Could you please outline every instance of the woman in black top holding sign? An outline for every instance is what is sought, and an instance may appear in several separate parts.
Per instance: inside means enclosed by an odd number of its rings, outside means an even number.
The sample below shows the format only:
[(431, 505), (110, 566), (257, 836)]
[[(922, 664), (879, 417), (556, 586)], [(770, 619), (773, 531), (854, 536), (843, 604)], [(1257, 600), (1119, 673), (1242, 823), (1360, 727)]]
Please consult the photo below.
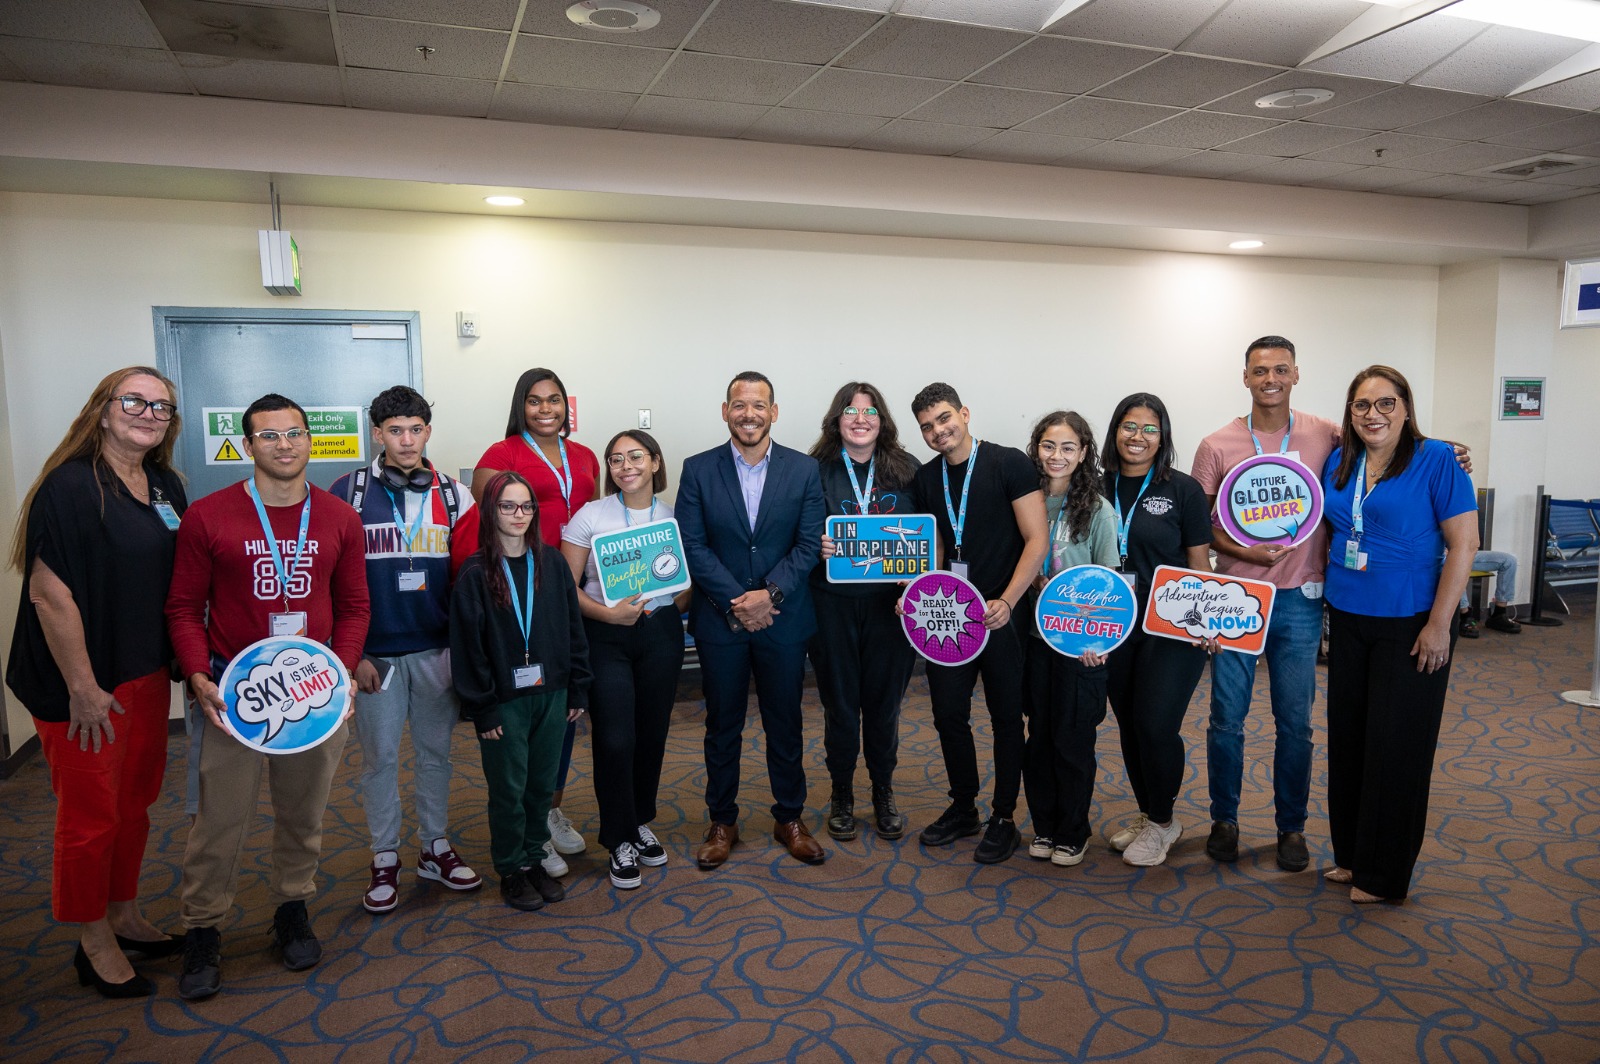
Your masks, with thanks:
[(1116, 515), (1121, 571), (1133, 582), (1138, 600), (1140, 624), (1130, 638), (1109, 655), (1108, 697), (1119, 724), (1124, 761), (1139, 809), (1136, 819), (1107, 837), (1129, 865), (1152, 866), (1164, 863), (1169, 848), (1182, 832), (1173, 814), (1173, 804), (1181, 783), (1186, 756), (1179, 731), (1191, 696), (1203, 672), (1208, 652), (1205, 646), (1149, 635), (1141, 629), (1155, 571), (1161, 564), (1210, 572), (1211, 521), (1204, 491), (1193, 478), (1173, 468), (1175, 454), (1170, 419), (1163, 401), (1150, 393), (1134, 393), (1118, 403), (1104, 443), (1105, 491)]
[(171, 956), (183, 942), (151, 926), (137, 903), (137, 884), (149, 829), (148, 809), (159, 795), (165, 766), (172, 652), (163, 611), (173, 568), (176, 529), (187, 503), (184, 488), (170, 461), (180, 425), (172, 384), (154, 369), (132, 366), (102, 379), (33, 484), (20, 509), (10, 562), (25, 580), (7, 667), (7, 683), (33, 716), (58, 801), (52, 896), (55, 919), (82, 925), (74, 962), (80, 982), (107, 997), (147, 996), (155, 989), (151, 980), (135, 974), (124, 952), (151, 957)]
[[(899, 839), (906, 831), (906, 818), (898, 812), (891, 779), (897, 764), (899, 712), (916, 657), (893, 609), (901, 589), (898, 583), (831, 584), (825, 579), (826, 559), (833, 555), (833, 541), (823, 536), (822, 561), (811, 577), (818, 629), (808, 648), (825, 714), (825, 759), (833, 785), (827, 828), (832, 838), (846, 840), (857, 837), (853, 784), (857, 758), (863, 747), (871, 784), (875, 831), (884, 839)], [(913, 511), (908, 489), (919, 464), (898, 441), (898, 431), (881, 392), (868, 382), (849, 382), (835, 393), (809, 455), (818, 461), (828, 515), (895, 515)]]

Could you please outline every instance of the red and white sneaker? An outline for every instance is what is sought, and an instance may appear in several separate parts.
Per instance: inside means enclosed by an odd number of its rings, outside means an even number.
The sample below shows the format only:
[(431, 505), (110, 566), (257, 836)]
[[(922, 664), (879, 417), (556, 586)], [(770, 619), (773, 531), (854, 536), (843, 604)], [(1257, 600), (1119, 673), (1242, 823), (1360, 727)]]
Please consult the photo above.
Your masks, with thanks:
[(482, 883), (481, 877), (461, 860), (445, 839), (438, 839), (419, 855), (416, 871), (417, 877), (438, 882), (450, 889), (458, 891), (468, 891), (478, 889)]
[(370, 870), (371, 880), (362, 900), (363, 907), (371, 913), (383, 913), (394, 910), (399, 905), (398, 886), (399, 860), (392, 850), (375, 854)]

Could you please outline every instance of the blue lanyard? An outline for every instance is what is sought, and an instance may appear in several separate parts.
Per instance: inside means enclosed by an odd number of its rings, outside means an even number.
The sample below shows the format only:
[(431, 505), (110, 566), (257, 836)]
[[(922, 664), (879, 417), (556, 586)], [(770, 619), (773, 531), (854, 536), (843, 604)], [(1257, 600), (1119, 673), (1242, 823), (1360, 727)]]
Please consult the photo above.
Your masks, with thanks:
[[(398, 498), (385, 484), (385, 490), (389, 496), (392, 508), (392, 516), (395, 527), (402, 540), (403, 549), (409, 556), (413, 551), (415, 542), (421, 530), (425, 515), (431, 502), (432, 486), (423, 495), (416, 514), (408, 528), (403, 522), (405, 503), (408, 492), (402, 492)], [(434, 481), (437, 483), (437, 473)]]
[(1112, 498), (1118, 523), (1119, 554), (1125, 567), (1128, 554), (1128, 547), (1131, 524), (1139, 502), (1147, 489), (1152, 477), (1154, 469), (1153, 463), (1145, 476), (1138, 493), (1129, 509), (1128, 516), (1124, 519), (1120, 499), (1120, 471), (1115, 473)]
[(1068, 502), (1068, 496), (1063, 494), (1061, 506), (1050, 526), (1049, 548), (1045, 559), (1041, 567), (1041, 575), (1050, 576), (1055, 557), (1057, 536), (1066, 513)]
[(869, 463), (864, 491), (859, 486), (853, 471), (852, 459), (846, 449), (841, 448), (841, 453), (847, 478), (858, 503), (858, 514), (865, 516), (868, 512), (868, 506), (872, 495), (875, 476), (875, 449), (873, 456), (869, 459)]
[[(625, 522), (625, 527), (631, 527), (631, 514), (625, 500), (619, 491), (618, 496), (619, 502), (622, 508)], [(652, 494), (650, 505), (649, 515), (646, 521), (653, 521), (656, 504), (656, 497)]]
[(1359, 540), (1363, 534), (1364, 526), (1363, 511), (1365, 499), (1377, 487), (1376, 482), (1371, 489), (1363, 490), (1365, 484), (1366, 454), (1364, 450), (1357, 468), (1351, 510), (1353, 535)]
[(562, 469), (558, 469), (544, 454), (529, 432), (525, 430), (521, 435), (527, 445), (545, 464), (549, 468), (556, 480), (563, 497), (569, 520), (572, 514), (571, 503), (574, 484), (574, 477), (563, 438), (558, 437), (558, 446)]
[(956, 557), (960, 558), (963, 539), (964, 524), (967, 513), (968, 495), (974, 476), (976, 458), (980, 441), (974, 439), (970, 453), (962, 492), (959, 516), (955, 510), (951, 500), (948, 473), (949, 465), (948, 458), (942, 463), (941, 472), (947, 512), (953, 533)]
[(274, 566), (283, 594), (285, 612), (288, 608), (290, 580), (289, 572), (298, 569), (305, 550), (308, 536), (310, 501), (310, 488), (307, 484), (307, 495), (302, 507), (296, 551), (290, 569), (286, 570), (280, 550), (266, 510), (252, 478), (246, 480), (246, 488), (254, 503), (259, 521), (266, 538)]
[[(1280, 447), (1279, 454), (1288, 454), (1294, 423), (1294, 414), (1291, 409), (1289, 416), (1289, 423)], [(1247, 429), (1254, 445), (1255, 454), (1259, 456), (1264, 453), (1262, 445), (1253, 430), (1253, 413), (1247, 416)]]
[(530, 663), (530, 647), (533, 618), (535, 589), (534, 580), (534, 567), (538, 560), (530, 552), (525, 555), (527, 562), (526, 591), (528, 604), (523, 608), (514, 583), (508, 561), (503, 556), (500, 563), (505, 576), (513, 610), (517, 618), (524, 641), (524, 666)]

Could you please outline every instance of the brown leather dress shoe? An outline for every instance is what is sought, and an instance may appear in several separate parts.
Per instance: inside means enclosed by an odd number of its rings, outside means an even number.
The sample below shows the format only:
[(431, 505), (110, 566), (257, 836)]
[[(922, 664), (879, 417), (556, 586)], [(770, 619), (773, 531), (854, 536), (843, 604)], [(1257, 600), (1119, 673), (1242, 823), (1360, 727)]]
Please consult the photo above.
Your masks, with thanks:
[(825, 861), (826, 853), (822, 846), (813, 838), (802, 821), (797, 820), (776, 824), (774, 830), (774, 839), (787, 849), (791, 856), (804, 863), (811, 864), (819, 864)]
[(702, 870), (712, 870), (726, 861), (733, 846), (739, 843), (737, 825), (713, 823), (707, 829), (704, 842), (698, 849), (696, 854), (698, 865)]

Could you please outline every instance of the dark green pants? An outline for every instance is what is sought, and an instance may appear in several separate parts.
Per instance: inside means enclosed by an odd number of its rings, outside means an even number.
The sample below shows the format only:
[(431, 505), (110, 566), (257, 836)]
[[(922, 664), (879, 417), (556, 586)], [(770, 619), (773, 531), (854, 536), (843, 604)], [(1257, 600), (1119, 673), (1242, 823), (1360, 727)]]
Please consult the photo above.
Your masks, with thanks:
[(493, 868), (503, 877), (542, 860), (544, 844), (549, 840), (548, 818), (566, 724), (567, 694), (565, 690), (539, 691), (499, 705), (503, 733), (501, 739), (479, 739), (483, 767), (488, 793), (488, 814)]

